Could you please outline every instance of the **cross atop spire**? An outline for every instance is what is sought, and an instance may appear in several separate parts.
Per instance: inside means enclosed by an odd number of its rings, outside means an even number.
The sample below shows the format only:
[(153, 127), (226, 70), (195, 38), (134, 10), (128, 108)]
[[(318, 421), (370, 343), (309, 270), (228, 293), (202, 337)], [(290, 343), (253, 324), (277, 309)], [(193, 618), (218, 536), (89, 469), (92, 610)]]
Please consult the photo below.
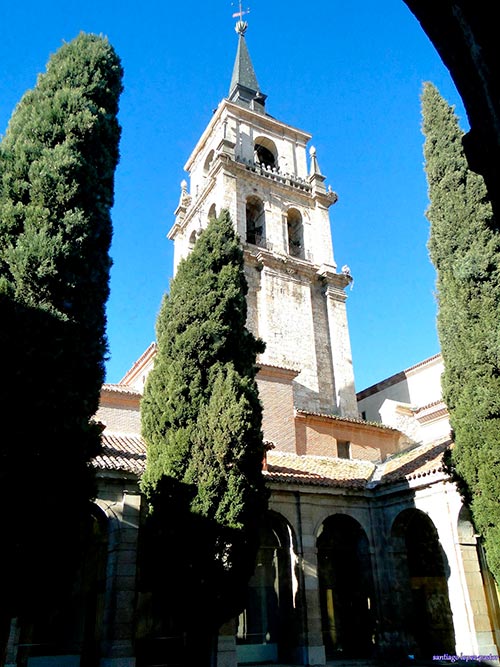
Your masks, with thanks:
[(250, 13), (250, 9), (244, 10), (242, 8), (242, 4), (241, 0), (239, 0), (239, 11), (233, 13), (232, 16), (234, 18), (239, 17), (239, 21), (236, 25), (236, 29), (238, 33), (240, 29), (238, 29), (240, 25), (245, 25), (244, 30), (246, 30), (248, 24), (244, 21), (243, 20), (243, 15)]

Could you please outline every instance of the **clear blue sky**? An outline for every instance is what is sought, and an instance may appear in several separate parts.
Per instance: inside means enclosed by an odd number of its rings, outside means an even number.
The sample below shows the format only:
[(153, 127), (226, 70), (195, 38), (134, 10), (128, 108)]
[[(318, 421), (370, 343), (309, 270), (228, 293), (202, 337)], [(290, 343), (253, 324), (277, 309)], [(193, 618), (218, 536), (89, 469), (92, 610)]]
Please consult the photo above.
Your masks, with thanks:
[[(434, 270), (427, 255), (428, 224), (423, 214), (427, 206), (427, 188), (424, 174), (419, 96), (423, 81), (431, 80), (456, 108), (464, 130), (468, 126), (461, 102), (449, 75), (423, 31), (402, 0), (318, 0), (312, 4), (296, 0), (249, 0), (247, 42), (261, 89), (268, 95), (267, 110), (272, 116), (312, 133), (321, 169), (340, 200), (331, 210), (334, 250), (338, 265), (348, 264), (355, 279), (347, 303), (357, 391), (439, 351), (435, 329)], [(122, 126), (121, 159), (116, 176), (111, 296), (108, 306), (109, 358), (106, 381), (117, 382), (154, 338), (154, 324), (163, 292), (167, 290), (172, 273), (172, 243), (166, 239), (178, 201), (185, 162), (220, 100), (227, 95), (237, 43), (230, 0), (176, 2), (113, 0), (51, 0), (45, 3), (29, 1), (3, 4), (0, 21), (0, 133), (4, 132), (15, 105), (44, 68), (50, 54), (82, 31), (106, 34), (121, 58), (126, 74), (119, 118)]]

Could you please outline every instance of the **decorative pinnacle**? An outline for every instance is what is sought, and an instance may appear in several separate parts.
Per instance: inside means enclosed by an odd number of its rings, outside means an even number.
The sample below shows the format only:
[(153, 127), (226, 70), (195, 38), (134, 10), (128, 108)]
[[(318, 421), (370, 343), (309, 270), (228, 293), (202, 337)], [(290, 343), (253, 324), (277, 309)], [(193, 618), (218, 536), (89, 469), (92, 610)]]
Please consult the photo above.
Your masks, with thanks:
[(235, 30), (238, 34), (243, 36), (245, 33), (248, 27), (248, 23), (245, 21), (241, 20), (237, 22), (235, 26)]
[(322, 176), (319, 166), (316, 154), (316, 148), (313, 146), (311, 146), (309, 152), (311, 160), (310, 161), (310, 176)]

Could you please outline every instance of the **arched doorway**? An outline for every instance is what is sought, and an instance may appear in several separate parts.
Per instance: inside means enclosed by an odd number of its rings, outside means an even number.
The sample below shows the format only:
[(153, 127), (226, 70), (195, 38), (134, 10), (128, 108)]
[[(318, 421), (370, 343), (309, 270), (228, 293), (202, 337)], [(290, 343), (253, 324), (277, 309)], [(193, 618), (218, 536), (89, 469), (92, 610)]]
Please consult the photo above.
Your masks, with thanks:
[(237, 646), (238, 664), (259, 663), (288, 662), (293, 660), (297, 639), (299, 621), (297, 599), (298, 589), (297, 576), (295, 571), (294, 542), (292, 531), (285, 519), (276, 513), (270, 512), (261, 526), (260, 533), (260, 542), (255, 571), (249, 583), (247, 591), (247, 603), (244, 611), (239, 616), (237, 634)]
[(326, 519), (322, 526), (317, 542), (318, 554), (318, 570), (323, 640), (328, 658), (361, 658), (371, 656), (374, 648), (374, 607), (372, 570), (368, 539), (365, 532), (359, 523), (349, 515), (337, 514)]
[(416, 509), (408, 509), (401, 512), (394, 522), (392, 530), (396, 576), (395, 586), (399, 593), (399, 611), (401, 615), (402, 630), (408, 644), (408, 649), (421, 658), (429, 658), (436, 654), (454, 653), (455, 641), (452, 614), (449, 600), (447, 579), (449, 572), (446, 556), (440, 544), (436, 528), (430, 518), (423, 512)]

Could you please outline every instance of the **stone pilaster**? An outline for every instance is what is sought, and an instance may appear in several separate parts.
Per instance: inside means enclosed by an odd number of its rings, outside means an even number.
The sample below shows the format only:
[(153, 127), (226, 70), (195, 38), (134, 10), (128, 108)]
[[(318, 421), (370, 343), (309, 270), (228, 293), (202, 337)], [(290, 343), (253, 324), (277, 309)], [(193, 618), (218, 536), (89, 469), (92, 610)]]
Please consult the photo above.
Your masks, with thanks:
[(237, 667), (238, 662), (237, 657), (235, 633), (236, 635), (236, 623), (234, 619), (222, 626), (219, 633), (217, 651), (217, 667)]
[(340, 416), (345, 417), (358, 418), (358, 411), (355, 390), (353, 366), (347, 319), (345, 286), (350, 282), (345, 275), (333, 273), (320, 267), (319, 275), (325, 280), (325, 296), (327, 303), (327, 313), (336, 395), (337, 408)]
[(108, 607), (106, 611), (108, 631), (100, 667), (135, 667), (135, 661), (133, 645), (134, 619), (136, 596), (135, 590), (136, 584), (138, 533), (139, 529), (141, 499), (141, 495), (124, 493), (121, 511), (118, 515), (119, 527), (119, 536), (114, 545), (115, 549), (110, 554), (114, 571), (114, 585), (108, 597)]
[(319, 588), (317, 552), (313, 521), (309, 506), (300, 502), (300, 496), (297, 502), (297, 510), (299, 514), (299, 524), (302, 529), (301, 537), (302, 559), (303, 585), (304, 589), (303, 593), (305, 613), (305, 624), (303, 636), (302, 655), (302, 664), (318, 666), (326, 664), (325, 649), (323, 643)]
[(16, 617), (11, 620), (10, 630), (7, 644), (5, 658), (5, 667), (16, 667), (17, 663), (17, 651), (19, 643), (20, 633), (20, 628)]

